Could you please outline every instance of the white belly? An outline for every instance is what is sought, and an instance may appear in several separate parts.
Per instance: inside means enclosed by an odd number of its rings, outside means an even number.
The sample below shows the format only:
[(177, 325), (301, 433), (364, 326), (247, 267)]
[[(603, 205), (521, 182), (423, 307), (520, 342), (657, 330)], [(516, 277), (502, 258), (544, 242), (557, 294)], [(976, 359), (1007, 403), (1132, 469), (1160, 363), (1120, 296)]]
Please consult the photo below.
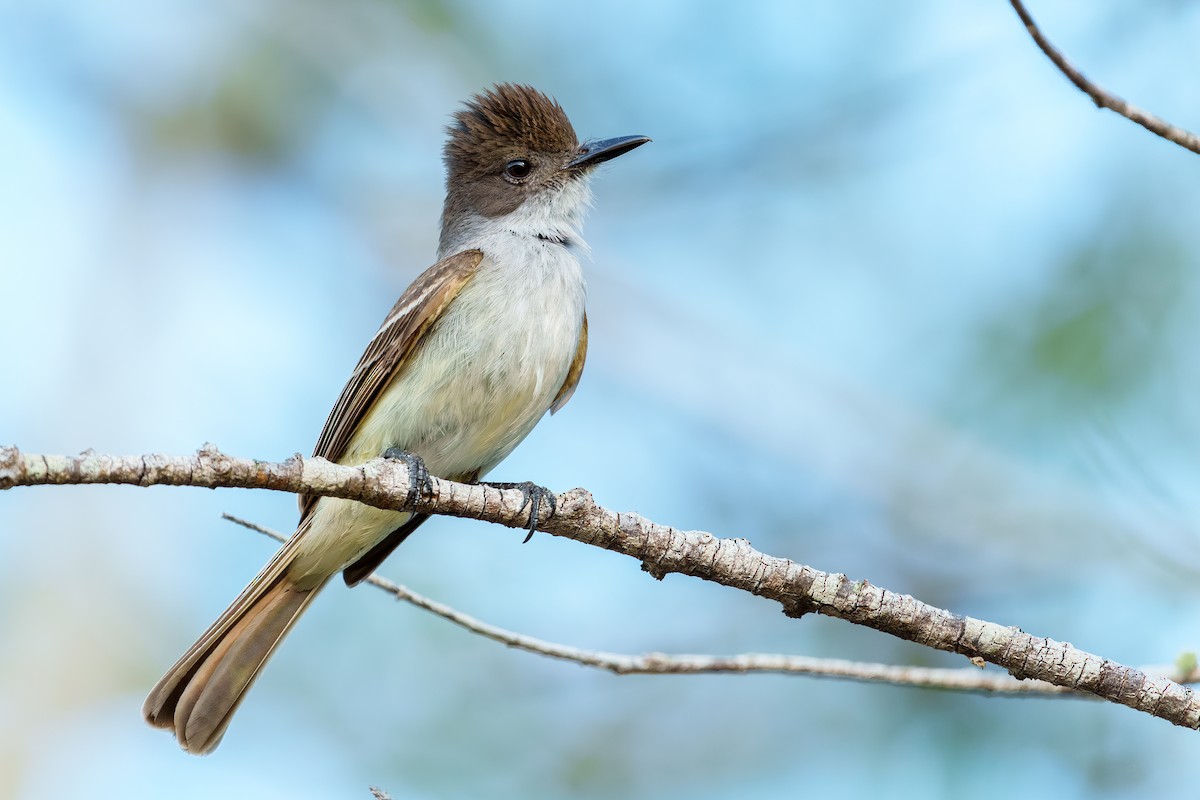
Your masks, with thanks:
[(584, 286), (578, 262), (564, 247), (538, 243), (516, 264), (496, 264), (489, 256), (431, 332), (415, 361), (388, 387), (364, 420), (341, 462), (358, 463), (377, 456), (388, 447), (396, 446), (418, 453), (435, 476), (462, 476), (475, 471), (487, 472), (509, 454), (543, 416), (563, 384), (576, 351), (584, 312)]
[[(419, 353), (383, 393), (361, 423), (339, 463), (355, 465), (376, 457), (391, 446), (409, 450), (422, 457), (432, 474), (443, 477), (482, 476), (508, 455), (545, 414), (564, 383), (577, 348), (584, 312), (585, 288), (580, 265), (569, 249), (550, 243), (512, 236), (502, 264), (490, 256), (488, 248), (478, 271), (431, 331)], [(346, 566), (407, 519), (406, 513), (375, 509), (353, 501), (321, 499), (295, 565), (303, 574), (330, 573)]]

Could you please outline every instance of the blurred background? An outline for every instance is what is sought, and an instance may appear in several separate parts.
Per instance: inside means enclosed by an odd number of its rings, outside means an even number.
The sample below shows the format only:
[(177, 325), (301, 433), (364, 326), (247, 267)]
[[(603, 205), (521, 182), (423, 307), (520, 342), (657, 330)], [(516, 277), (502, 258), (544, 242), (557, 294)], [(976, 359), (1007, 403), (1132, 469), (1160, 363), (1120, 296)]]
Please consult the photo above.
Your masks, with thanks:
[[(647, 133), (655, 142), (603, 169), (588, 227), (591, 347), (582, 385), (564, 412), (546, 421), (491, 477), (591, 489), (603, 506), (750, 541), (761, 550), (915, 595), (930, 603), (1062, 640), (1128, 664), (1163, 663), (1200, 644), (1200, 552), (1199, 159), (1090, 104), (1037, 52), (1007, 3), (594, 3), (264, 0), (0, 2), (0, 441), (34, 452), (188, 453), (210, 440), (231, 454), (274, 460), (309, 451), (355, 360), (398, 293), (433, 260), (442, 195), (442, 128), (462, 100), (495, 81), (529, 82), (560, 99), (583, 138)], [(214, 757), (193, 759), (140, 719), (147, 690), (267, 559), (274, 543), (219, 520), (223, 510), (290, 532), (297, 511), (290, 495), (180, 488), (45, 487), (0, 495), (0, 797), (365, 798), (372, 783), (398, 798), (944, 796), (1008, 797), (1014, 784), (1056, 798), (1164, 797), (1200, 779), (1197, 735), (1107, 703), (1001, 699), (779, 676), (618, 677), (502, 648), (367, 588), (331, 586), (266, 671)], [(633, 560), (565, 541), (445, 518), (429, 523), (385, 565), (384, 574), (493, 623), (581, 647), (628, 652), (777, 652), (959, 667), (965, 662), (829, 619), (786, 620), (776, 605), (690, 578), (650, 579)], [(1083, 4), (1045, 0), (1031, 13), (1092, 79), (1184, 127), (1200, 128), (1200, 5), (1172, 0)]]

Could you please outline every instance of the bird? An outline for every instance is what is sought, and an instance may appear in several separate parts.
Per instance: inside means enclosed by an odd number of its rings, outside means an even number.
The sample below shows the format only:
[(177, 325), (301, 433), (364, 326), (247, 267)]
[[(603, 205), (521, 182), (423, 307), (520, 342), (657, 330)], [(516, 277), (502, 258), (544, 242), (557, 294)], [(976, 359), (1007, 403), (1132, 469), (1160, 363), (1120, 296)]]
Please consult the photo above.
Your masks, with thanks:
[[(351, 466), (381, 456), (405, 459), (412, 475), (475, 483), (512, 452), (542, 418), (567, 404), (581, 378), (587, 350), (586, 286), (579, 255), (587, 250), (580, 228), (592, 198), (589, 181), (597, 166), (651, 141), (646, 135), (579, 141), (563, 108), (548, 95), (526, 85), (500, 83), (473, 96), (452, 116), (443, 153), (447, 184), (436, 260), (401, 295), (369, 343), (324, 424), (312, 455)], [(364, 579), (428, 517), (410, 512), (378, 509), (350, 500), (301, 495), (298, 528), (246, 588), (155, 685), (142, 706), (150, 725), (173, 730), (183, 751), (205, 755), (217, 747), (238, 708), (273, 652), (320, 591), (340, 572), (351, 587)], [(544, 489), (522, 483), (533, 527)]]

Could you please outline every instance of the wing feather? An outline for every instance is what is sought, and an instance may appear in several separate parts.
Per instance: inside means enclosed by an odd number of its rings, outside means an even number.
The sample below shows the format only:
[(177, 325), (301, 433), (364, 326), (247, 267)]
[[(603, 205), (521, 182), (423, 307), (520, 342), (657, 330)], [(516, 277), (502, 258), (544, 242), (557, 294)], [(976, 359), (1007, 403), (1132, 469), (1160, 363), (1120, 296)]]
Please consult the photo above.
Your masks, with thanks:
[(551, 414), (555, 413), (565, 405), (573, 394), (580, 380), (583, 370), (586, 357), (588, 338), (588, 327), (586, 313), (583, 320), (576, 352), (565, 380), (563, 384), (551, 405)]
[[(439, 261), (419, 276), (401, 296), (370, 342), (330, 413), (312, 455), (336, 462), (343, 456), (357, 427), (388, 384), (403, 372), (406, 360), (475, 273), (484, 256), (480, 250), (467, 250)], [(301, 495), (300, 502), (302, 522), (312, 512), (317, 498)]]

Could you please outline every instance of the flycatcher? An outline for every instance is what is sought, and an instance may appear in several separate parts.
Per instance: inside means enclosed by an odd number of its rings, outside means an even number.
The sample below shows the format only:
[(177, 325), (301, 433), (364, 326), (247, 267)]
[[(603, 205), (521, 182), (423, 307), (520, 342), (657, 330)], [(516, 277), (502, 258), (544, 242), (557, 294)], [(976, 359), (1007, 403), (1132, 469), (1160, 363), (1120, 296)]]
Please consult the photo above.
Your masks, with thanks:
[[(383, 455), (408, 458), (414, 475), (422, 460), (430, 473), (455, 481), (476, 482), (506, 457), (548, 411), (555, 412), (569, 400), (583, 371), (587, 342), (584, 278), (577, 254), (586, 248), (579, 231), (591, 197), (588, 182), (594, 167), (650, 141), (646, 136), (630, 136), (580, 143), (563, 109), (546, 95), (526, 86), (501, 84), (477, 96), (453, 117), (444, 151), (447, 186), (437, 261), (404, 292), (370, 342), (328, 417), (312, 455), (348, 466)], [(153, 688), (142, 709), (150, 724), (173, 730), (183, 750), (201, 755), (216, 748), (239, 704), (276, 647), (322, 587), (339, 571), (350, 586), (367, 577), (426, 517), (421, 515), (374, 508), (354, 501), (301, 496), (298, 529), (232, 604)]]

